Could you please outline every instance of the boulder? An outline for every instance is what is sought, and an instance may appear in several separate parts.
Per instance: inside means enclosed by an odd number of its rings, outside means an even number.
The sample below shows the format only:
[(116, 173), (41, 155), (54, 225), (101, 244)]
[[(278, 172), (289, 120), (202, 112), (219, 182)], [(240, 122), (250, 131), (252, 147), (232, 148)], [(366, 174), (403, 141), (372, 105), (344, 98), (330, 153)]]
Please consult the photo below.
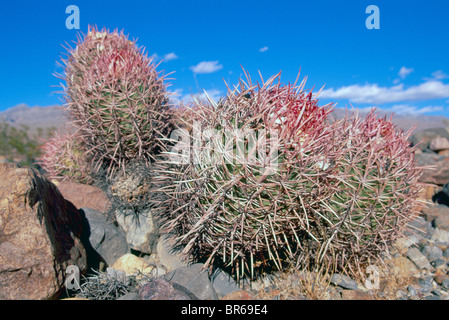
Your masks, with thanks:
[[(118, 259), (129, 251), (128, 245), (126, 239), (126, 235), (123, 230), (107, 219), (106, 214), (91, 208), (83, 208), (79, 211), (85, 218), (84, 230), (85, 236), (83, 240), (86, 248), (91, 248), (92, 252), (88, 252), (89, 256), (92, 260), (99, 259), (105, 262), (109, 266), (113, 265), (116, 261)], [(91, 267), (96, 266), (98, 262), (94, 261), (88, 263)]]
[(154, 253), (156, 250), (159, 233), (158, 229), (154, 221), (151, 209), (148, 209), (137, 213), (130, 209), (116, 210), (116, 218), (117, 222), (126, 234), (126, 239), (128, 244), (131, 249), (147, 254)]
[(179, 268), (171, 272), (167, 273), (164, 277), (168, 280), (179, 284), (186, 288), (194, 294), (201, 300), (218, 300), (218, 296), (210, 280), (207, 269), (203, 269), (204, 265), (200, 263), (196, 263), (188, 266)]
[(449, 157), (432, 153), (423, 153), (415, 155), (415, 159), (416, 163), (420, 166), (426, 166), (427, 168), (423, 170), (421, 177), (419, 178), (419, 182), (425, 183), (434, 184), (441, 186), (449, 182)]
[(163, 278), (156, 278), (148, 283), (144, 284), (141, 288), (139, 292), (139, 300), (199, 300), (193, 293), (183, 286)]
[(415, 146), (419, 144), (418, 148), (422, 150), (425, 150), (429, 148), (429, 145), (433, 138), (438, 137), (438, 136), (444, 138), (449, 139), (449, 131), (445, 128), (433, 128), (424, 130), (421, 131), (416, 133), (410, 138), (411, 144)]
[(106, 194), (100, 189), (95, 186), (72, 182), (65, 181), (56, 183), (59, 190), (66, 200), (68, 200), (74, 204), (76, 208), (80, 209), (83, 208), (89, 208), (105, 213), (111, 208), (111, 204)]
[(150, 275), (155, 272), (156, 268), (142, 258), (136, 256), (128, 253), (119, 258), (112, 266), (114, 270), (123, 272), (127, 275), (135, 275), (139, 274)]
[(162, 235), (158, 241), (156, 250), (159, 258), (160, 263), (170, 271), (178, 268), (183, 267), (188, 265), (188, 256), (184, 254), (179, 250), (176, 247), (173, 239), (172, 239), (166, 235)]
[(86, 252), (81, 240), (82, 228), (82, 219), (79, 213), (71, 203), (65, 200), (55, 185), (49, 181), (35, 169), (27, 168), (20, 168), (13, 164), (1, 163), (0, 168), (0, 240), (0, 299), (28, 299), (35, 300), (56, 298), (63, 288), (65, 280), (65, 272), (68, 266), (73, 265), (78, 267), (81, 274), (86, 272), (87, 268)]
[(435, 152), (438, 152), (444, 150), (449, 150), (449, 141), (447, 138), (439, 136), (435, 136), (437, 137), (432, 138), (429, 144), (429, 149)]

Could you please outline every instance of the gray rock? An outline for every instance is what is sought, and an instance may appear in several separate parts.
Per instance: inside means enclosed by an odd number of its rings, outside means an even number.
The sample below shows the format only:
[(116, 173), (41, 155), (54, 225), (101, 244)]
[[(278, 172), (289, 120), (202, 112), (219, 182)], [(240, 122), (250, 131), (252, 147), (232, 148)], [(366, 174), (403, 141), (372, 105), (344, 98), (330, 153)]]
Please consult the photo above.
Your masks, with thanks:
[(449, 291), (449, 278), (447, 278), (443, 280), (441, 284), (441, 287), (446, 290)]
[(179, 284), (169, 281), (163, 278), (156, 278), (145, 284), (140, 288), (138, 296), (140, 300), (199, 300), (193, 293), (183, 286)]
[(87, 221), (85, 227), (86, 225), (89, 235), (88, 240), (93, 249), (99, 254), (108, 265), (113, 265), (115, 261), (123, 255), (127, 253), (129, 249), (126, 240), (126, 236), (123, 230), (122, 230), (109, 221), (108, 220), (106, 215), (96, 210), (88, 208), (83, 208), (79, 211), (83, 213)]
[(418, 289), (422, 292), (430, 292), (433, 288), (433, 276), (426, 276), (426, 277), (418, 279), (418, 285), (421, 287)]
[(428, 245), (423, 248), (422, 252), (426, 257), (428, 261), (432, 262), (436, 260), (441, 258), (443, 256), (443, 252), (439, 247), (432, 245)]
[(412, 286), (411, 285), (407, 287), (408, 294), (409, 298), (411, 296), (416, 296), (417, 294), (417, 293), (416, 289)]
[(120, 210), (116, 211), (116, 217), (118, 224), (122, 227), (126, 234), (126, 240), (130, 248), (143, 253), (150, 254), (155, 251), (159, 234), (158, 230), (153, 220), (152, 211), (149, 209), (137, 214), (131, 210)]
[(431, 240), (431, 242), (437, 245), (445, 246), (448, 247), (449, 245), (449, 231), (444, 230), (437, 228), (435, 228), (435, 230), (430, 240)]
[(178, 268), (188, 266), (188, 257), (180, 252), (181, 251), (174, 248), (174, 243), (167, 235), (162, 235), (159, 240), (156, 248), (160, 263), (170, 271)]
[(356, 281), (344, 275), (338, 273), (334, 273), (336, 274), (333, 274), (331, 279), (331, 283), (337, 286), (344, 288), (344, 289), (355, 290), (358, 288), (358, 285)]
[(213, 275), (212, 273), (211, 279), (214, 289), (216, 292), (219, 298), (221, 298), (226, 295), (232, 293), (232, 292), (241, 290), (241, 289), (238, 284), (232, 277), (221, 270), (216, 270)]
[(431, 142), (434, 138), (439, 136), (444, 138), (449, 139), (449, 131), (442, 127), (440, 128), (431, 128), (427, 129), (417, 132), (410, 137), (410, 140), (413, 145), (417, 145), (419, 144), (418, 148), (422, 150), (428, 149)]
[(447, 258), (449, 258), (449, 248), (445, 250), (443, 256)]
[(449, 148), (449, 142), (448, 138), (444, 137), (442, 137), (438, 135), (432, 138), (429, 144), (429, 149), (435, 152), (437, 152), (441, 150), (448, 150)]
[(440, 267), (444, 267), (446, 264), (447, 263), (445, 259), (441, 258), (440, 258), (436, 260), (431, 263), (433, 267), (437, 268)]
[(183, 286), (193, 293), (201, 300), (218, 300), (218, 296), (209, 278), (208, 271), (202, 269), (203, 264), (199, 263), (194, 264), (176, 269), (168, 273), (164, 277), (169, 281), (177, 283)]
[(432, 270), (433, 268), (430, 264), (428, 260), (417, 248), (413, 247), (407, 251), (407, 256), (418, 268), (419, 269), (423, 269)]
[(425, 300), (441, 300), (441, 298), (439, 296), (432, 294), (427, 296), (426, 295)]
[(128, 293), (118, 298), (117, 300), (139, 300), (139, 297), (138, 293), (133, 292), (129, 292), (131, 293)]

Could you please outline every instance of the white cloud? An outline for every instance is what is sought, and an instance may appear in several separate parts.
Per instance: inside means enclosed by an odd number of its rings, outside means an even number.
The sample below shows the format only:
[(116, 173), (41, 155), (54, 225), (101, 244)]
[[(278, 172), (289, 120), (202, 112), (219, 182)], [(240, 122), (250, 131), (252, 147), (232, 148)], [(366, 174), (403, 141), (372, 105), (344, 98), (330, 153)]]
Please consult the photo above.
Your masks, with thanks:
[(433, 78), (434, 79), (438, 80), (447, 79), (449, 78), (449, 75), (445, 74), (442, 70), (438, 70), (436, 71), (431, 74)]
[(259, 52), (264, 52), (268, 50), (269, 48), (266, 46), (265, 46), (261, 48), (260, 47)]
[(172, 60), (178, 59), (178, 56), (173, 52), (165, 54), (163, 58), (165, 62)]
[(223, 95), (221, 91), (217, 89), (205, 90), (203, 92), (191, 94), (183, 94), (183, 89), (177, 89), (171, 92), (171, 99), (173, 103), (178, 104), (182, 103), (187, 104), (193, 102), (195, 98), (198, 101), (208, 101), (207, 97), (209, 97), (212, 101), (217, 102), (218, 102)]
[(218, 59), (217, 61), (203, 61), (199, 63), (195, 66), (191, 66), (190, 68), (194, 73), (201, 74), (212, 73), (217, 71), (223, 68), (223, 66), (219, 63)]
[(398, 74), (402, 79), (405, 79), (408, 75), (414, 71), (414, 69), (412, 68), (406, 68), (404, 65), (400, 70)]
[(397, 114), (423, 114), (435, 112), (444, 110), (444, 107), (440, 106), (432, 106), (418, 107), (410, 105), (404, 104), (397, 104), (388, 109), (382, 109), (386, 111), (391, 111)]
[(411, 101), (437, 99), (449, 98), (449, 84), (445, 84), (440, 81), (430, 80), (420, 84), (406, 88), (405, 89), (403, 84), (396, 85), (391, 87), (381, 87), (377, 84), (355, 85), (346, 86), (336, 89), (336, 90), (332, 88), (323, 90), (320, 94), (320, 98), (339, 99), (348, 99), (353, 103), (381, 104), (405, 101)]

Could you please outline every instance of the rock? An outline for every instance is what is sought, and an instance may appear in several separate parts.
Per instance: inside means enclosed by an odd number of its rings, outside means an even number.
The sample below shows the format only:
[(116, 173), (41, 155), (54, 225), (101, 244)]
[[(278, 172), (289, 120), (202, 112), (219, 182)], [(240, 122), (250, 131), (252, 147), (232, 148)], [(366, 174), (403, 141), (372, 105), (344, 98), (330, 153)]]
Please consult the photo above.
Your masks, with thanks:
[(106, 194), (100, 189), (94, 186), (79, 183), (71, 182), (64, 181), (57, 184), (58, 188), (64, 197), (66, 199), (73, 203), (77, 209), (86, 208), (90, 208), (98, 211), (104, 213), (108, 212), (111, 208), (111, 204)]
[(428, 300), (441, 300), (441, 298), (437, 295), (432, 294), (427, 296), (423, 299)]
[(445, 128), (433, 128), (429, 129), (423, 130), (414, 134), (410, 139), (411, 142), (414, 146), (419, 144), (418, 148), (422, 150), (424, 150), (428, 149), (431, 142), (435, 137), (440, 137), (444, 138), (449, 139), (449, 133), (447, 129)]
[(426, 257), (417, 249), (417, 248), (413, 247), (407, 251), (407, 257), (416, 265), (418, 269), (423, 269), (432, 270), (433, 268), (430, 264)]
[(432, 138), (429, 144), (429, 149), (435, 152), (437, 152), (443, 150), (449, 150), (449, 141), (447, 138), (439, 136), (435, 136), (437, 137)]
[(426, 257), (428, 261), (432, 262), (442, 257), (443, 256), (443, 252), (439, 247), (432, 245), (428, 245), (423, 248), (422, 252)]
[(241, 290), (239, 291), (235, 291), (228, 294), (224, 296), (221, 300), (255, 300), (255, 298), (253, 294), (252, 293), (245, 290)]
[(337, 286), (344, 288), (344, 289), (355, 290), (358, 288), (358, 285), (356, 281), (344, 275), (337, 273), (336, 273), (332, 275), (331, 279), (331, 283)]
[(139, 300), (139, 294), (134, 292), (129, 292), (131, 293), (128, 293), (118, 298), (117, 300)]
[(218, 300), (218, 296), (209, 278), (208, 271), (203, 269), (203, 264), (199, 263), (179, 268), (168, 273), (164, 277), (168, 280), (177, 283), (185, 287), (201, 300)]
[(444, 280), (447, 277), (446, 272), (445, 273), (442, 269), (438, 269), (435, 273), (434, 275), (434, 279), (437, 283), (441, 285)]
[(64, 285), (66, 268), (70, 265), (77, 265), (82, 275), (87, 269), (87, 263), (86, 252), (80, 238), (82, 233), (82, 219), (75, 207), (64, 198), (54, 184), (49, 181), (35, 169), (27, 168), (19, 168), (15, 165), (1, 162), (0, 170), (0, 299), (28, 299), (35, 300), (56, 298)]
[(445, 213), (440, 215), (435, 218), (434, 223), (435, 227), (442, 230), (449, 231), (449, 212), (447, 212)]
[[(124, 231), (120, 229), (110, 221), (107, 218), (105, 214), (90, 208), (83, 208), (79, 211), (86, 217), (85, 222), (84, 229), (90, 245), (95, 252), (92, 254), (97, 254), (106, 262), (108, 266), (112, 266), (120, 257), (126, 254), (129, 250)], [(92, 266), (94, 264), (88, 263)]]
[(112, 266), (113, 269), (123, 271), (127, 275), (135, 275), (141, 273), (146, 275), (150, 275), (155, 271), (155, 267), (151, 265), (144, 259), (128, 253), (119, 258)]
[(438, 268), (445, 267), (446, 263), (446, 260), (442, 258), (438, 258), (440, 259), (437, 259), (431, 262), (432, 266), (436, 268)]
[(439, 245), (449, 247), (449, 231), (443, 230), (438, 229), (440, 228), (435, 228), (435, 231), (434, 231), (430, 240), (433, 243), (437, 245)]
[(218, 270), (214, 272), (215, 273), (211, 276), (211, 280), (214, 288), (219, 298), (221, 298), (233, 292), (240, 291), (240, 288), (237, 282), (229, 275), (223, 271), (222, 270)]
[(441, 186), (445, 184), (449, 181), (449, 157), (443, 155), (439, 155), (430, 153), (424, 153), (415, 155), (415, 160), (418, 166), (435, 166), (435, 168), (428, 168), (424, 169), (420, 178), (419, 177), (419, 182), (439, 185)]
[(195, 295), (186, 288), (176, 283), (167, 280), (163, 278), (156, 278), (142, 286), (139, 292), (139, 300), (199, 300)]
[(407, 287), (408, 294), (409, 298), (411, 296), (416, 296), (417, 294), (417, 293), (416, 289), (412, 286), (411, 285)]
[(375, 300), (375, 298), (373, 295), (366, 292), (364, 292), (360, 290), (342, 290), (341, 294), (343, 300)]
[(437, 204), (437, 205), (430, 206), (422, 211), (422, 212), (425, 216), (427, 221), (430, 222), (434, 222), (434, 220), (438, 217), (442, 216), (446, 217), (449, 216), (449, 207), (446, 206), (441, 204)]
[(448, 291), (449, 291), (449, 278), (447, 278), (443, 280), (441, 284), (442, 288)]
[(117, 222), (126, 234), (126, 239), (129, 246), (132, 249), (143, 253), (150, 254), (155, 251), (159, 237), (159, 232), (153, 220), (152, 213), (150, 209), (140, 212), (137, 214), (131, 210), (128, 209), (124, 210), (118, 210), (116, 213), (116, 218)]
[(402, 276), (406, 277), (415, 274), (418, 270), (412, 261), (403, 256), (399, 256), (401, 257), (391, 259), (390, 263), (388, 264), (392, 267), (392, 271), (395, 276)]
[(427, 277), (419, 278), (418, 280), (418, 284), (420, 287), (420, 291), (425, 292), (430, 292), (433, 288), (433, 276), (425, 276)]
[(447, 258), (448, 260), (449, 256), (449, 248), (445, 250), (443, 256)]
[(159, 258), (160, 263), (170, 271), (178, 268), (188, 266), (188, 257), (179, 250), (175, 250), (174, 245), (174, 241), (166, 235), (162, 235), (159, 240), (157, 244), (156, 250)]

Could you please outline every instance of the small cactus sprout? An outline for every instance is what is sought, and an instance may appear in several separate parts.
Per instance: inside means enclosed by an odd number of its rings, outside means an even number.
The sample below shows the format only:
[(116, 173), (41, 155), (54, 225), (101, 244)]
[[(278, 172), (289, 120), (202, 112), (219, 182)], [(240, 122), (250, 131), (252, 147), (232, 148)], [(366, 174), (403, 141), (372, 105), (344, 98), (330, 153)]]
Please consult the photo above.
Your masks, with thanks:
[(49, 179), (52, 179), (58, 181), (68, 181), (88, 184), (92, 184), (91, 169), (91, 162), (86, 156), (85, 146), (83, 144), (78, 133), (74, 133), (66, 129), (63, 131), (61, 130), (54, 132), (52, 137), (42, 145), (42, 157), (38, 159), (38, 163), (44, 170)]
[(134, 41), (130, 41), (122, 32), (103, 30), (92, 28), (87, 35), (79, 39), (75, 49), (69, 49), (68, 59), (64, 60), (65, 74), (61, 77), (67, 82), (64, 87), (67, 108), (74, 126), (78, 128), (97, 169), (101, 167), (105, 168), (109, 178), (118, 169), (125, 171), (126, 165), (130, 160), (142, 160), (149, 164), (164, 147), (162, 138), (169, 134), (172, 121), (172, 113), (169, 106), (165, 81), (165, 77), (156, 71), (156, 65)]
[[(269, 269), (283, 269), (288, 260), (297, 256), (298, 252), (305, 251), (315, 237), (313, 216), (308, 216), (312, 207), (320, 207), (315, 195), (324, 195), (327, 190), (322, 188), (321, 181), (327, 173), (316, 165), (318, 157), (331, 151), (331, 145), (326, 143), (332, 134), (326, 122), (326, 116), (331, 111), (330, 104), (320, 108), (310, 92), (304, 92), (304, 81), (299, 85), (281, 85), (280, 74), (254, 85), (247, 74), (247, 83), (241, 79), (240, 86), (228, 91), (227, 96), (218, 103), (211, 100), (204, 102), (197, 101), (189, 111), (191, 122), (179, 130), (185, 144), (175, 152), (165, 154), (166, 158), (156, 163), (159, 183), (164, 186), (159, 189), (168, 197), (155, 205), (163, 218), (163, 230), (172, 234), (184, 251), (197, 261), (205, 261), (206, 267), (216, 263), (227, 269), (238, 278), (245, 276), (255, 277), (257, 272)], [(175, 153), (184, 148), (184, 158)], [(174, 159), (182, 159), (181, 163), (175, 163)]]

